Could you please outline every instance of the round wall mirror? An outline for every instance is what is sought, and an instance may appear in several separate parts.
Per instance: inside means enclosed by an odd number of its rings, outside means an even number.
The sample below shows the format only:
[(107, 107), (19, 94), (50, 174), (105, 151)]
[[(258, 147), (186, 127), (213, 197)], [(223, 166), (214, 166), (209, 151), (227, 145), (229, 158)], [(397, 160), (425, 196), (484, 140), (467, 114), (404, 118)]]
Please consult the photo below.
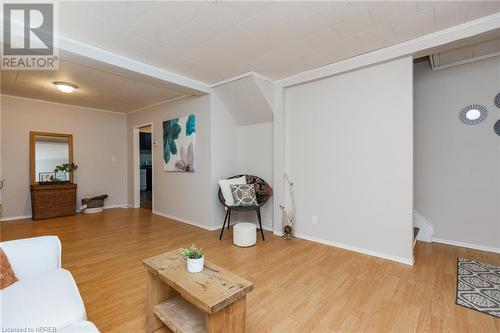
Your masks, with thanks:
[(465, 115), (468, 120), (474, 120), (478, 119), (481, 115), (481, 113), (480, 111), (476, 109), (472, 109), (472, 110), (467, 111)]
[(459, 116), (460, 121), (465, 124), (468, 125), (476, 125), (483, 121), (487, 118), (487, 110), (484, 106), (477, 104), (467, 105), (460, 113)]

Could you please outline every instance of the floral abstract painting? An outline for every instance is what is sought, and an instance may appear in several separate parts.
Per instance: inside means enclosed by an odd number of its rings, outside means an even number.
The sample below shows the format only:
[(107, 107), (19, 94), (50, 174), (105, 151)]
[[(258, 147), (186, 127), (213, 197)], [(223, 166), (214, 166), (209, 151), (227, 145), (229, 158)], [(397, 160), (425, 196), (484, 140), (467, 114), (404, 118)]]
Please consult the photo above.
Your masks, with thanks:
[(183, 172), (195, 172), (194, 161), (194, 152), (196, 125), (196, 119), (195, 115), (189, 115), (189, 116), (168, 120), (163, 122), (163, 143), (164, 171)]

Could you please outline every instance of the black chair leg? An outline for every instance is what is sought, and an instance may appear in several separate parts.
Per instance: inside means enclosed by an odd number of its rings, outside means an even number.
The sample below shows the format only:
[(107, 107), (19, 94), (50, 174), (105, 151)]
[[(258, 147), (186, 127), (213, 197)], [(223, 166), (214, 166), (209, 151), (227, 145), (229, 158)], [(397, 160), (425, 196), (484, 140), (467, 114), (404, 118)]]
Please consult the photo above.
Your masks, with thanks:
[(265, 240), (262, 226), (261, 219), (260, 208), (256, 210), (259, 222), (260, 228), (262, 239), (264, 242)]
[(228, 223), (227, 227), (228, 231), (230, 229), (231, 215), (232, 210), (229, 208), (228, 211), (229, 212), (228, 219)]
[(223, 233), (225, 226), (226, 221), (228, 217), (229, 211), (229, 209), (226, 213), (224, 221), (223, 226), (221, 229), (220, 238), (219, 236), (220, 241), (222, 239)]

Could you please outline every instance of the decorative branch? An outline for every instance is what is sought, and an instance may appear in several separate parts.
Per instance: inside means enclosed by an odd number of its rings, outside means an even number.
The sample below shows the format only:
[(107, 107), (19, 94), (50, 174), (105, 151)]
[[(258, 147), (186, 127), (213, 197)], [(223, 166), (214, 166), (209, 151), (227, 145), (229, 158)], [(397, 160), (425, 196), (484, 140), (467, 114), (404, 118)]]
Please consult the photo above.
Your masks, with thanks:
[(286, 209), (286, 207), (282, 205), (279, 206), (283, 211), (285, 219), (283, 221), (283, 237), (286, 239), (292, 239), (294, 235), (294, 225), (296, 212), (295, 207), (295, 199), (293, 189), (293, 185), (294, 183), (290, 180), (289, 175), (285, 173), (284, 177), (288, 184), (290, 195), (290, 202), (291, 206), (290, 209)]

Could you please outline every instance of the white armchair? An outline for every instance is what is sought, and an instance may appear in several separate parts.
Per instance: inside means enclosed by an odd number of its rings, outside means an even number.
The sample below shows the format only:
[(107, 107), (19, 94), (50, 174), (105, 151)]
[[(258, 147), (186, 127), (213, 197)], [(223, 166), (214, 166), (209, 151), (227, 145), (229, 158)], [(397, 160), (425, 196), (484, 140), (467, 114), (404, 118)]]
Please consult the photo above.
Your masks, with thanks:
[(24, 329), (28, 331), (43, 327), (57, 329), (57, 332), (70, 332), (93, 333), (98, 331), (94, 325), (86, 320), (86, 314), (83, 302), (75, 282), (70, 272), (61, 268), (61, 244), (57, 236), (46, 236), (9, 241), (0, 243), (0, 247), (4, 250), (19, 281), (0, 291), (0, 300), (1, 314), (0, 325), (3, 331), (18, 331)]
[(61, 268), (61, 244), (59, 238), (55, 236), (43, 236), (41, 237), (29, 238), (3, 242), (2, 241), (1, 246), (9, 260), (17, 278), (21, 280), (27, 279), (47, 271)]

